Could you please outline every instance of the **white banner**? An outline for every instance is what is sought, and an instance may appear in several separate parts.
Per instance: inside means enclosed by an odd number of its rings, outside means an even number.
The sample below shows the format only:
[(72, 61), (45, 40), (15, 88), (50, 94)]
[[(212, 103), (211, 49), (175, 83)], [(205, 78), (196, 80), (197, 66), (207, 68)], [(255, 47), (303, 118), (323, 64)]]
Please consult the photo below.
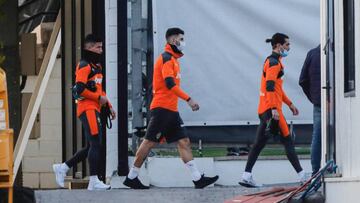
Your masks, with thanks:
[(300, 115), (296, 117), (292, 116), (285, 104), (283, 108), (288, 122), (301, 123), (312, 123), (312, 106), (303, 93), (297, 82), (308, 50), (317, 46), (320, 42), (320, 1), (312, 0), (258, 0), (254, 1), (244, 0), (153, 0), (154, 55), (155, 59), (163, 52), (165, 42), (165, 32), (168, 27), (181, 27), (185, 32), (186, 47), (184, 57), (180, 59), (182, 71), (182, 82), (181, 87), (200, 104), (200, 112), (192, 112), (185, 102), (180, 102), (180, 112), (186, 125), (235, 125), (254, 124), (258, 123), (257, 109), (258, 105), (260, 82), (264, 60), (271, 54), (271, 45), (264, 42), (266, 38), (270, 38), (274, 33), (279, 32), (285, 33), (290, 37), (291, 49), (288, 57), (282, 59), (285, 66), (284, 90), (300, 111)]

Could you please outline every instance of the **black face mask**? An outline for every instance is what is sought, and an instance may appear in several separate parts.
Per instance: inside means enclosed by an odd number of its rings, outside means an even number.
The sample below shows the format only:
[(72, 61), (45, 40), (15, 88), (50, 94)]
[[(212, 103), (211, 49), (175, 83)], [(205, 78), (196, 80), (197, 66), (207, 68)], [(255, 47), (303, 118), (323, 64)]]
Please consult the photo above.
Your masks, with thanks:
[(171, 47), (174, 52), (180, 54), (184, 54), (176, 47), (178, 46), (170, 44)]
[(83, 57), (87, 62), (96, 64), (100, 63), (101, 58), (101, 54), (96, 53), (91, 51), (85, 50), (83, 50)]

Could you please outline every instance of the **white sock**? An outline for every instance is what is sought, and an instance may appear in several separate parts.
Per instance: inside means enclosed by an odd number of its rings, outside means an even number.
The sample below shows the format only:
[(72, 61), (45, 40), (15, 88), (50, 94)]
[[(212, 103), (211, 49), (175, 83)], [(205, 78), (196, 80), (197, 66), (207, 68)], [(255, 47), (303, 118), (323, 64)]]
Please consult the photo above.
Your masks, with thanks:
[(93, 175), (95, 176), (90, 176), (90, 182), (97, 182), (99, 180), (97, 175)]
[(305, 171), (303, 170), (298, 173), (299, 178), (303, 178), (301, 177), (305, 176)]
[(198, 169), (194, 160), (192, 160), (190, 161), (186, 163), (185, 162), (186, 167), (190, 170), (192, 178), (193, 181), (197, 181), (200, 180), (201, 176), (201, 175)]
[(70, 169), (65, 162), (61, 164), (61, 169), (65, 172), (66, 172)]
[(133, 166), (132, 166), (127, 177), (130, 179), (136, 179), (134, 178), (138, 177), (140, 170), (140, 168)]
[(242, 179), (247, 180), (248, 180), (252, 177), (252, 173), (248, 172), (245, 171), (242, 176)]

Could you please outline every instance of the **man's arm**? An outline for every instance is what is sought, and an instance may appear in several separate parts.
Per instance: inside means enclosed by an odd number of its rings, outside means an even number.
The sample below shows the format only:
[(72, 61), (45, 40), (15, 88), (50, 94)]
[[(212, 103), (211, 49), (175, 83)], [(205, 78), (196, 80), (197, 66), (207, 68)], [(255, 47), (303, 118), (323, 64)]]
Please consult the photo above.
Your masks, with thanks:
[(283, 89), (282, 90), (282, 99), (285, 104), (287, 104), (291, 111), (292, 111), (293, 115), (297, 115), (299, 114), (299, 110), (297, 108), (288, 97)]
[(97, 92), (93, 92), (89, 90), (86, 88), (86, 84), (88, 80), (88, 76), (90, 73), (91, 72), (91, 68), (89, 64), (81, 66), (81, 63), (76, 73), (76, 80), (75, 78), (76, 90), (77, 94), (87, 99), (90, 99), (95, 101), (99, 101), (101, 95)]
[[(112, 108), (112, 105), (110, 101), (108, 99), (107, 103), (110, 108)], [(107, 97), (106, 92), (104, 91), (102, 91), (102, 95), (100, 96), (103, 96)]]
[(170, 60), (163, 65), (162, 74), (162, 75), (165, 80), (166, 85), (168, 89), (172, 91), (175, 95), (182, 99), (186, 101), (188, 101), (190, 100), (190, 96), (185, 92), (175, 83), (173, 67), (173, 62)]
[(162, 74), (163, 77), (165, 81), (167, 88), (171, 91), (177, 96), (182, 99), (186, 101), (193, 111), (198, 111), (200, 107), (199, 104), (195, 101), (186, 93), (175, 83), (173, 67), (173, 63), (172, 61), (168, 61), (163, 65)]
[(110, 110), (111, 116), (111, 120), (114, 120), (116, 117), (116, 113), (112, 106), (111, 102), (109, 102), (111, 101), (107, 99), (107, 96), (105, 91), (102, 92), (102, 97), (105, 97), (107, 101), (106, 102), (106, 103), (108, 106)]
[(310, 84), (309, 71), (309, 67), (311, 59), (311, 55), (309, 51), (303, 65), (299, 80), (299, 84), (302, 88), (303, 91), (309, 100), (312, 102), (311, 98), (310, 89)]
[(282, 90), (282, 98), (283, 102), (289, 106), (290, 107), (292, 103), (290, 99), (288, 97), (283, 89)]
[(186, 101), (189, 101), (190, 100), (190, 96), (186, 93), (177, 85), (176, 85), (173, 77), (167, 77), (166, 79), (165, 77), (165, 82), (168, 89), (170, 90), (176, 95), (180, 98)]

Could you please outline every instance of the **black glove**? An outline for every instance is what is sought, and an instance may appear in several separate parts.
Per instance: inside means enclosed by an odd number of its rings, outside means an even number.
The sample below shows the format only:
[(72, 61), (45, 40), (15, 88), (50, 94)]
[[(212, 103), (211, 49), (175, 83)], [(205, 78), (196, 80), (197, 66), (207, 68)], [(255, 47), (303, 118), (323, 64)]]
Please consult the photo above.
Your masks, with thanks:
[(92, 92), (96, 92), (97, 88), (96, 86), (96, 82), (94, 81), (88, 81), (86, 85), (86, 88)]
[(270, 118), (270, 119), (266, 121), (265, 136), (270, 137), (268, 138), (273, 137), (276, 141), (276, 138), (279, 134), (280, 136), (279, 121), (272, 118)]
[(106, 123), (106, 127), (109, 129), (113, 128), (112, 127), (111, 114), (110, 108), (108, 104), (106, 104), (106, 105), (102, 107), (101, 112), (101, 117), (102, 121)]

